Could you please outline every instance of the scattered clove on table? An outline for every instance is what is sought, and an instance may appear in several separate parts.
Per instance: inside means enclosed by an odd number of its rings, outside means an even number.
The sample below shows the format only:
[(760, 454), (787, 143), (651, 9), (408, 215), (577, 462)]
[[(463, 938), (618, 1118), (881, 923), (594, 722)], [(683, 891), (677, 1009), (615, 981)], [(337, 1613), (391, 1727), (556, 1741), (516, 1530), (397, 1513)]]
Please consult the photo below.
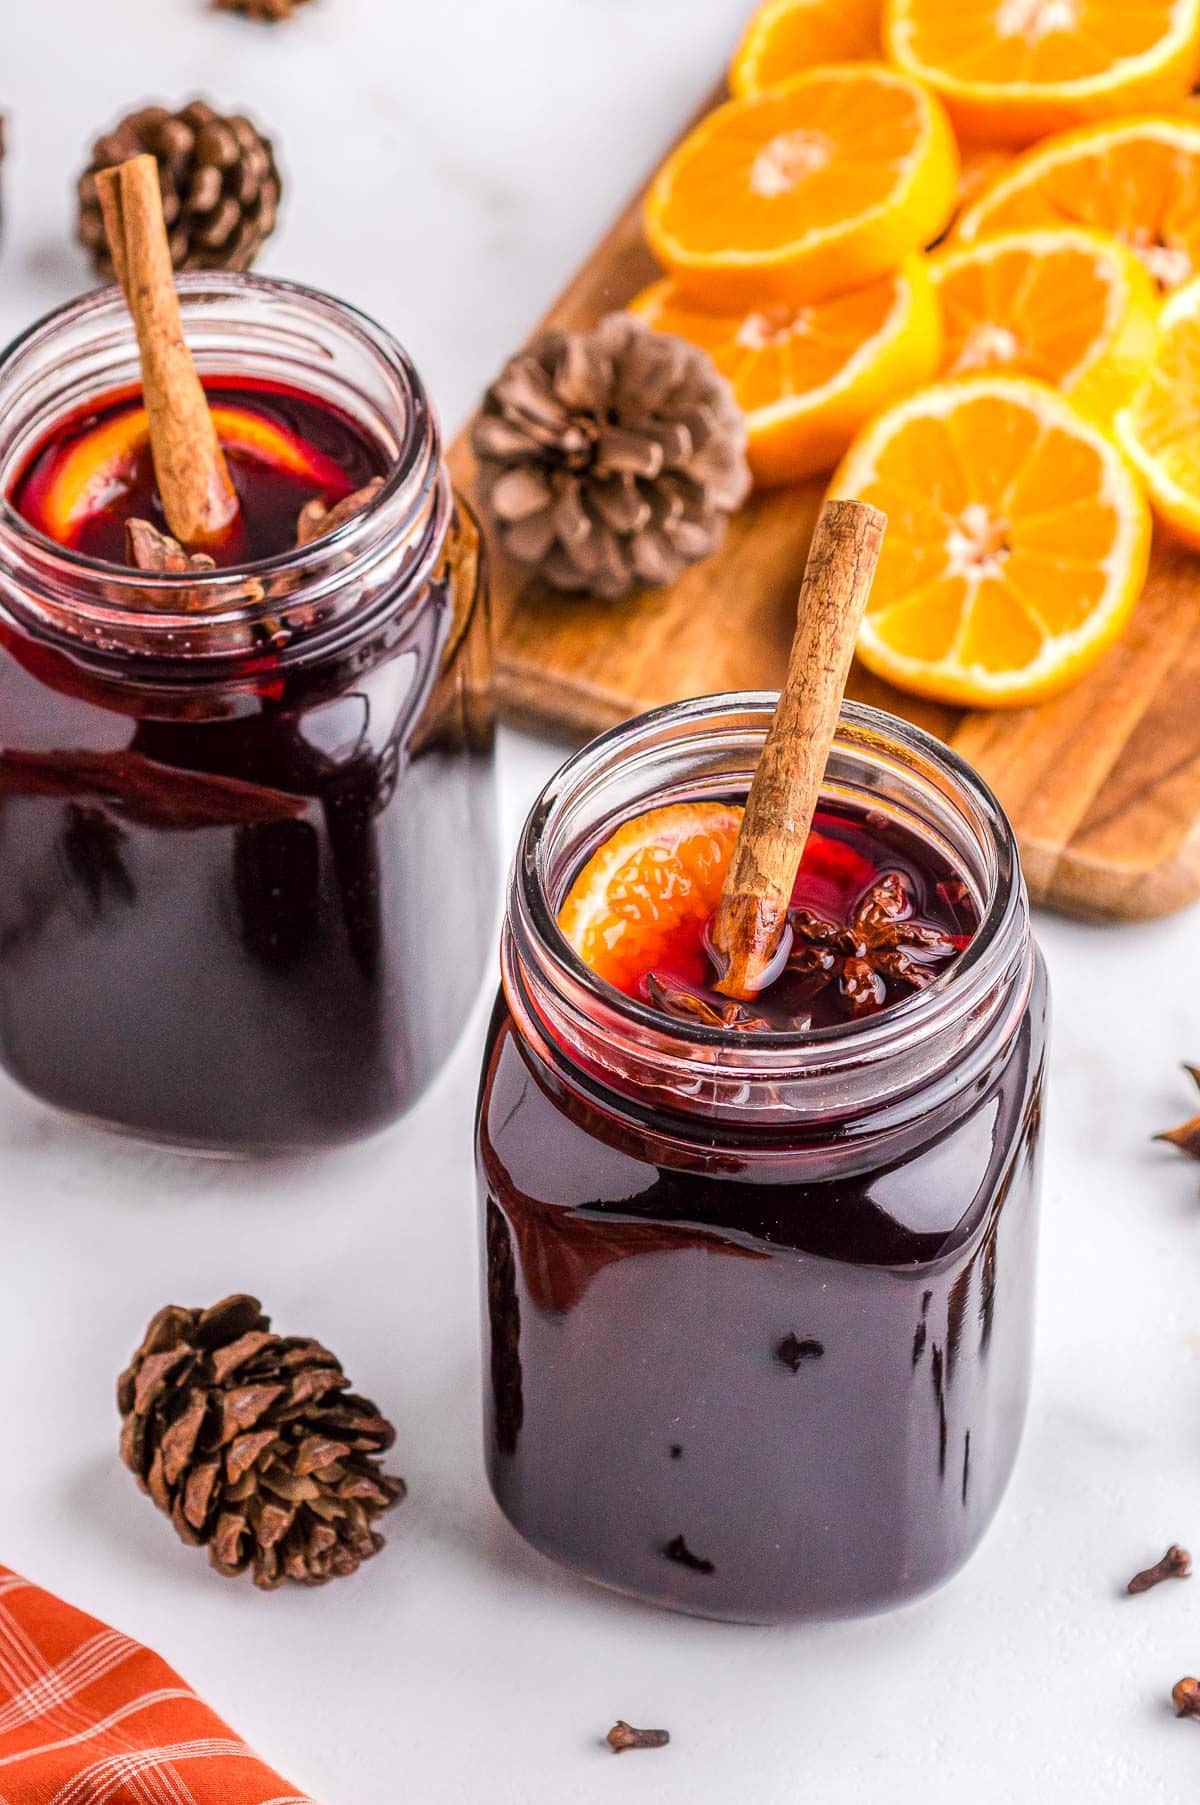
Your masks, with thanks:
[(1177, 1544), (1172, 1544), (1157, 1563), (1135, 1574), (1129, 1581), (1126, 1589), (1129, 1594), (1135, 1595), (1149, 1590), (1168, 1578), (1186, 1578), (1191, 1576), (1191, 1558), (1189, 1552)]
[(627, 1750), (659, 1748), (667, 1746), (670, 1741), (670, 1733), (663, 1729), (638, 1729), (619, 1719), (607, 1733), (606, 1741), (613, 1752), (618, 1754)]

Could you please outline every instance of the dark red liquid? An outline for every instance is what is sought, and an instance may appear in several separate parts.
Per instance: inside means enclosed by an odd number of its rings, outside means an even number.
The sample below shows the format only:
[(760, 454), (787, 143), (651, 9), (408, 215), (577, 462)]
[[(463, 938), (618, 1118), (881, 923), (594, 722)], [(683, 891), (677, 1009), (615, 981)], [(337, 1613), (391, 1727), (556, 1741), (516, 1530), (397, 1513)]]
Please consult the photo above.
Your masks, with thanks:
[[(1046, 989), (1040, 958), (1019, 1030), (972, 1087), (931, 1084), (927, 1100), (911, 1099), (902, 1127), (735, 1130), (665, 1110), (661, 1093), (641, 1106), (578, 1085), (570, 1059), (538, 1053), (520, 1034), (502, 996), (493, 1018), (480, 1096), (477, 1149), (485, 1251), (486, 1458), (494, 1496), (530, 1544), (587, 1577), (682, 1611), (746, 1621), (841, 1616), (886, 1608), (938, 1585), (963, 1563), (991, 1521), (1015, 1460), (1029, 1384)], [(850, 853), (906, 872), (918, 910), (965, 934), (974, 919), (933, 850), (839, 809), (820, 829)], [(823, 894), (826, 911), (841, 912), (863, 873)]]
[[(791, 953), (779, 976), (740, 1010), (713, 988), (716, 972), (707, 945), (707, 929), (693, 920), (682, 923), (667, 952), (640, 981), (638, 996), (673, 1016), (701, 1020), (692, 1007), (697, 1000), (727, 1024), (751, 1031), (819, 1029), (893, 1006), (944, 972), (969, 943), (978, 925), (978, 911), (967, 886), (939, 850), (881, 812), (868, 817), (843, 806), (825, 805), (817, 813), (793, 891), (790, 921)], [(887, 899), (894, 913), (878, 920), (879, 899)]]
[[(167, 1142), (223, 1151), (286, 1151), (334, 1144), (386, 1126), (414, 1101), (450, 1050), (477, 995), (490, 934), (495, 855), (486, 604), (474, 578), (475, 527), (463, 512), (419, 588), (395, 555), (355, 582), (354, 607), (330, 642), (301, 638), (297, 658), (257, 643), (213, 661), (161, 660), (107, 647), (102, 657), (16, 609), (0, 612), (0, 1062), (31, 1093), (74, 1113)], [(338, 468), (322, 495), (350, 492), (386, 463), (381, 452), (340, 414), (283, 388), (216, 384), (212, 391), (297, 434)], [(314, 489), (252, 461), (234, 461), (247, 547), (259, 556), (295, 543), (295, 515)], [(139, 510), (161, 519), (143, 467), (80, 536), (80, 549), (116, 558), (124, 517)], [(76, 418), (40, 450), (18, 486), (17, 503), (36, 523), (49, 478), (85, 427)], [(103, 426), (129, 407), (122, 398), (91, 416)]]
[[(386, 471), (387, 462), (380, 448), (343, 412), (289, 387), (260, 381), (211, 377), (204, 384), (213, 410), (232, 409), (273, 429), (265, 443), (255, 448), (221, 432), (227, 463), (242, 509), (221, 543), (206, 547), (221, 567), (242, 566), (295, 548), (300, 511), (314, 497), (331, 505)], [(125, 564), (125, 523), (132, 518), (148, 519), (162, 531), (168, 530), (157, 492), (148, 439), (124, 458), (105, 460), (97, 475), (94, 508), (65, 531), (53, 513), (53, 498), (71, 457), (108, 428), (142, 412), (140, 393), (131, 390), (67, 419), (31, 454), (9, 495), (15, 509), (40, 532), (92, 558)]]

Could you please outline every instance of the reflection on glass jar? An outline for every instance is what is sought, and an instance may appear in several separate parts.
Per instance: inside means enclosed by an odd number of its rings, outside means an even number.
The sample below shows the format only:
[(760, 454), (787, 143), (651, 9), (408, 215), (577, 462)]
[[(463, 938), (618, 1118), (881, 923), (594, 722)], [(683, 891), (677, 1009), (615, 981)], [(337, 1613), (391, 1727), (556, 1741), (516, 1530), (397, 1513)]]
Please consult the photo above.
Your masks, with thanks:
[(662, 801), (744, 795), (771, 710), (771, 698), (727, 697), (682, 704), (621, 727), (569, 762), (538, 799), (517, 856), (503, 950), (504, 983), (486, 1051), (477, 1154), (484, 1221), (486, 1449), (492, 1489), (512, 1524), (536, 1547), (588, 1577), (671, 1608), (742, 1621), (838, 1616), (887, 1608), (941, 1583), (963, 1563), (992, 1519), (1016, 1457), (1029, 1384), (1046, 991), (1010, 830), (991, 796), (959, 761), (915, 729), (870, 710), (847, 707), (826, 780), (829, 802), (921, 836), (959, 871), (979, 904), (980, 928), (966, 953), (929, 988), (881, 1014), (810, 1033), (745, 1034), (671, 1020), (597, 982), (557, 933), (554, 914), (576, 870), (620, 820)]
[[(371, 507), (325, 539), (244, 568), (166, 578), (98, 562), (43, 538), (8, 503), (0, 507), (0, 1063), (33, 1094), (77, 1114), (166, 1142), (216, 1151), (277, 1151), (337, 1143), (386, 1126), (416, 1099), (451, 1049), (476, 995), (488, 943), (495, 854), (489, 629), (477, 527), (447, 485), (434, 420), (414, 369), (389, 337), (343, 305), (303, 289), (250, 277), (194, 276), (181, 279), (185, 327), (202, 375), (234, 386), (266, 376), (350, 417), (377, 449), (388, 480)], [(0, 490), (6, 496), (56, 421), (136, 381), (136, 350), (121, 300), (108, 291), (65, 308), (16, 344), (0, 364)]]

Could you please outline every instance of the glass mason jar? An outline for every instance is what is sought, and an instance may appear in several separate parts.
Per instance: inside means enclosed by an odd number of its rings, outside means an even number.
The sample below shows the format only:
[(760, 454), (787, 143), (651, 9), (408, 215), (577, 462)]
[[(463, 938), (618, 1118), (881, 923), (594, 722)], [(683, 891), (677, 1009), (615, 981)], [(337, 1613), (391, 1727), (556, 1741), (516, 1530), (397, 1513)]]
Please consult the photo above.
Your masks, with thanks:
[[(475, 997), (488, 951), (495, 851), (489, 630), (477, 527), (449, 489), (435, 419), (415, 369), (391, 337), (345, 304), (299, 286), (247, 276), (200, 274), (179, 281), (186, 333), (202, 375), (283, 383), (348, 414), (380, 448), (390, 473), (375, 503), (323, 540), (242, 569), (158, 576), (93, 561), (49, 541), (0, 501), (0, 1064), (32, 1094), (83, 1117), (171, 1144), (228, 1153), (320, 1148), (385, 1127), (415, 1100), (450, 1051)], [(63, 418), (139, 381), (133, 326), (116, 289), (79, 299), (36, 326), (0, 358), (0, 495), (7, 496), (28, 455)]]
[(943, 1582), (968, 1556), (989, 1524), (1014, 1464), (1029, 1389), (1046, 991), (1012, 833), (995, 800), (965, 764), (917, 729), (866, 707), (846, 706), (825, 783), (828, 800), (882, 813), (933, 843), (971, 886), (981, 913), (976, 938), (944, 976), (889, 1011), (812, 1033), (741, 1033), (668, 1018), (598, 981), (556, 930), (556, 911), (579, 866), (625, 817), (674, 800), (744, 797), (776, 699), (753, 694), (711, 697), (661, 709), (607, 733), (564, 766), (535, 803), (517, 853), (502, 947), (503, 984), (485, 1056), (477, 1144), (484, 1250), (486, 1453), (492, 1490), (511, 1523), (532, 1545), (589, 1578), (676, 1610), (749, 1622), (856, 1614), (893, 1606)]

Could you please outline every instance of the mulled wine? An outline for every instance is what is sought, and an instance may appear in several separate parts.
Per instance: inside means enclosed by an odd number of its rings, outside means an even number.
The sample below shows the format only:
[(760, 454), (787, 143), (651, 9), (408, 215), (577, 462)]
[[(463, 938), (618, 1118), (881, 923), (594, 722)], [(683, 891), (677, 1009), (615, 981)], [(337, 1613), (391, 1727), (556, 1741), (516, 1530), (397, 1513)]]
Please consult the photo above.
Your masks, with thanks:
[[(227, 532), (207, 550), (219, 567), (237, 568), (295, 550), (298, 521), (306, 504), (316, 499), (332, 506), (388, 471), (384, 448), (343, 410), (287, 385), (249, 377), (225, 379), (211, 376), (203, 383), (240, 504), (240, 510)], [(10, 489), (10, 504), (29, 524), (59, 544), (92, 559), (127, 566), (126, 525), (132, 519), (145, 519), (167, 532), (153, 467), (148, 420), (139, 389), (131, 388), (91, 403), (58, 421), (27, 458)]]
[[(745, 1621), (837, 1616), (887, 1608), (941, 1583), (964, 1562), (992, 1519), (1016, 1457), (1029, 1383), (1046, 990), (1009, 827), (978, 779), (918, 731), (869, 710), (847, 708), (793, 900), (787, 964), (753, 1003), (732, 1003), (714, 988), (703, 907), (688, 914), (680, 872), (711, 872), (704, 843), (733, 824), (770, 716), (771, 699), (732, 696), (679, 705), (619, 728), (567, 765), (535, 806), (518, 854), (503, 945), (503, 988), (489, 1035), (479, 1107), (478, 1154), (484, 1257), (486, 1452), (491, 1486), (508, 1519), (531, 1544), (583, 1575), (673, 1609)], [(638, 894), (637, 823), (685, 810), (693, 825), (672, 843), (672, 878), (648, 913)], [(615, 930), (585, 873), (604, 869), (623, 929)]]
[[(494, 838), (488, 628), (476, 526), (448, 488), (433, 418), (415, 371), (384, 333), (325, 296), (252, 277), (184, 277), (182, 305), (241, 509), (228, 536), (205, 548), (213, 562), (177, 575), (128, 566), (124, 530), (132, 518), (162, 529), (130, 324), (111, 292), (80, 301), (34, 330), (0, 362), (0, 839), (0, 1064), (33, 1094), (77, 1114), (168, 1143), (221, 1152), (280, 1152), (340, 1142), (386, 1126), (415, 1100), (448, 1053), (475, 998), (489, 934)], [(299, 544), (298, 519), (312, 506), (339, 522), (338, 530)], [(342, 521), (337, 510), (361, 491), (366, 503)], [(452, 881), (468, 846), (472, 880)]]

